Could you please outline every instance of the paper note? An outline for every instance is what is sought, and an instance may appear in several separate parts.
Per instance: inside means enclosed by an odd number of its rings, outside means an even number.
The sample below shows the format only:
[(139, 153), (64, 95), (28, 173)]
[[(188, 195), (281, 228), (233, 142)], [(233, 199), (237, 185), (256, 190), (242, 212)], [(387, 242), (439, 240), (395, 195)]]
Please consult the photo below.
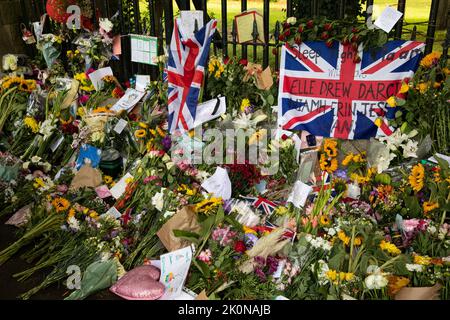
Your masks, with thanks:
[(158, 52), (157, 47), (158, 39), (155, 37), (139, 35), (130, 34), (131, 44), (131, 61), (145, 64), (156, 65), (155, 59), (156, 59)]
[(95, 189), (96, 192), (99, 197), (99, 198), (103, 199), (112, 196), (112, 195), (109, 189), (106, 185), (103, 185), (96, 188)]
[(127, 185), (127, 180), (130, 179), (134, 178), (133, 177), (130, 173), (126, 173), (110, 190), (111, 193), (114, 198), (116, 199), (120, 198), (125, 191), (128, 184)]
[(103, 87), (103, 83), (102, 78), (109, 75), (109, 76), (113, 76), (113, 72), (111, 68), (112, 67), (107, 67), (96, 70), (88, 75), (96, 91), (100, 91)]
[(122, 111), (120, 110), (125, 110), (128, 112), (139, 102), (144, 95), (146, 93), (135, 90), (136, 89), (128, 88), (125, 93), (124, 95), (117, 103), (112, 106), (110, 110), (117, 112)]
[(448, 156), (438, 153), (436, 153), (436, 154), (428, 159), (430, 161), (436, 163), (438, 163), (435, 157), (437, 157), (443, 160), (448, 162), (449, 166), (450, 164), (450, 156)]
[(161, 265), (161, 269), (160, 282), (163, 283), (166, 288), (166, 290), (161, 300), (173, 300), (180, 296), (182, 292), (183, 286), (187, 276), (190, 266), (193, 254), (191, 246), (189, 246), (184, 248), (167, 253), (160, 256)]
[(117, 133), (120, 134), (124, 129), (128, 123), (126, 120), (122, 119), (120, 119), (115, 126), (113, 130)]
[(404, 14), (395, 9), (391, 7), (387, 6), (375, 22), (374, 25), (388, 33), (389, 33), (401, 17)]
[(254, 25), (255, 20), (256, 24), (258, 33), (257, 41), (264, 42), (264, 36), (263, 17), (260, 13), (255, 10), (249, 10), (239, 15), (235, 16), (235, 20), (237, 33), (237, 39), (238, 43), (253, 42), (254, 38), (253, 37)]
[(226, 112), (226, 97), (219, 97), (200, 104), (198, 104), (195, 117), (194, 126), (195, 127), (214, 119), (218, 117)]
[(184, 10), (180, 11), (180, 29), (182, 33), (184, 38), (190, 38), (194, 36), (195, 25), (195, 21), (197, 21), (197, 30), (200, 30), (203, 26), (204, 25), (203, 18), (203, 11), (199, 10), (193, 10), (191, 11), (187, 10)]
[(145, 89), (149, 86), (150, 82), (150, 76), (148, 75), (136, 75), (136, 84), (135, 88), (136, 90), (142, 92), (147, 90)]
[(114, 217), (116, 219), (120, 218), (121, 216), (121, 214), (114, 206), (112, 207), (105, 213), (100, 216), (103, 217), (108, 215)]
[(299, 208), (303, 207), (306, 201), (308, 196), (311, 192), (312, 191), (312, 187), (306, 184), (301, 181), (296, 181), (294, 185), (293, 189), (287, 200), (287, 202), (291, 202), (292, 203), (298, 208)]
[(84, 165), (86, 161), (90, 161), (92, 169), (93, 168), (95, 168), (99, 166), (101, 155), (101, 150), (93, 146), (87, 144), (83, 144), (80, 148), (79, 154), (77, 159), (76, 166), (77, 170), (78, 170)]
[(226, 169), (219, 167), (218, 166), (214, 174), (203, 182), (201, 186), (208, 192), (213, 194), (216, 197), (222, 197), (222, 199), (227, 200), (231, 198), (232, 189), (230, 180)]

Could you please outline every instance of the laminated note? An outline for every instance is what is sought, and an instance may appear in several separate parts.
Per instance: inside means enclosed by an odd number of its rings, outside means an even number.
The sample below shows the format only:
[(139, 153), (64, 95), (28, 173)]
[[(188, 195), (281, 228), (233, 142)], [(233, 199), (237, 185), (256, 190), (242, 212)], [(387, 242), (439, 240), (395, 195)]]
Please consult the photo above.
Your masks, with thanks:
[(194, 36), (195, 27), (195, 23), (197, 20), (197, 31), (201, 29), (202, 28), (204, 24), (203, 17), (203, 11), (199, 10), (183, 10), (181, 11), (180, 12), (180, 30), (183, 34), (183, 38), (190, 38)]
[(113, 72), (111, 68), (112, 67), (104, 67), (106, 68), (101, 68), (93, 72), (88, 75), (96, 91), (100, 91), (103, 87), (103, 81), (102, 79), (106, 76), (113, 76)]
[(226, 101), (225, 97), (219, 97), (199, 104), (198, 103), (195, 117), (194, 126), (195, 127), (218, 117), (226, 112)]
[(125, 191), (128, 184), (127, 182), (129, 179), (133, 179), (133, 177), (130, 173), (126, 173), (110, 190), (110, 192), (115, 199), (116, 199), (120, 198)]
[(257, 28), (258, 34), (257, 41), (264, 42), (263, 16), (255, 10), (247, 11), (239, 15), (235, 16), (235, 21), (237, 33), (237, 39), (238, 43), (253, 42), (253, 34), (252, 36), (254, 23), (256, 21)]
[(403, 13), (391, 7), (387, 6), (375, 22), (374, 25), (383, 30), (387, 33), (389, 33), (401, 17), (402, 17)]
[(214, 174), (203, 182), (201, 186), (208, 192), (213, 194), (216, 197), (222, 197), (223, 200), (227, 200), (231, 198), (232, 190), (231, 182), (229, 178), (227, 170), (218, 166)]
[(118, 112), (122, 110), (130, 111), (142, 98), (144, 96), (145, 92), (138, 91), (134, 89), (130, 88), (128, 88), (125, 93), (123, 97), (115, 104), (111, 107), (110, 111)]
[(157, 65), (156, 60), (158, 52), (158, 39), (155, 37), (140, 35), (130, 34), (131, 44), (131, 61), (141, 63), (152, 65)]

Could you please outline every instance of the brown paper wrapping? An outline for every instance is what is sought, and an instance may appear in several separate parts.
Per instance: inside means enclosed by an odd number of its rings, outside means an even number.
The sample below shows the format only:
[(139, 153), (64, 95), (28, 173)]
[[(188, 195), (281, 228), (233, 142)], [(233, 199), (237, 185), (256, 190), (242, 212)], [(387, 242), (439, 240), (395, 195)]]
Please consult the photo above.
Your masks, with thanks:
[(438, 283), (431, 287), (405, 287), (401, 289), (395, 296), (395, 300), (440, 300), (440, 294), (441, 284)]
[(192, 232), (199, 232), (201, 228), (197, 220), (197, 215), (195, 211), (193, 206), (186, 206), (181, 209), (166, 222), (157, 233), (157, 235), (165, 247), (169, 252), (180, 249), (189, 245), (191, 245), (189, 241), (177, 237), (173, 234), (173, 230), (180, 230)]
[(10, 225), (17, 226), (15, 227), (20, 227), (24, 225), (28, 222), (28, 220), (31, 215), (31, 204), (29, 204), (21, 208), (11, 217), (5, 222), (5, 224)]
[(90, 163), (85, 163), (75, 175), (71, 183), (70, 188), (72, 190), (77, 190), (83, 187), (89, 187), (96, 188), (102, 184), (102, 176), (100, 171), (96, 169), (91, 167)]
[(200, 292), (194, 300), (209, 300), (208, 296), (206, 294), (205, 290), (204, 290)]
[(261, 90), (268, 90), (272, 87), (273, 83), (273, 80), (271, 70), (269, 66), (267, 68), (263, 70), (261, 65), (248, 62), (247, 66), (244, 68), (247, 70), (247, 74), (244, 77), (243, 81), (247, 81), (251, 78), (249, 77), (255, 76), (257, 88)]

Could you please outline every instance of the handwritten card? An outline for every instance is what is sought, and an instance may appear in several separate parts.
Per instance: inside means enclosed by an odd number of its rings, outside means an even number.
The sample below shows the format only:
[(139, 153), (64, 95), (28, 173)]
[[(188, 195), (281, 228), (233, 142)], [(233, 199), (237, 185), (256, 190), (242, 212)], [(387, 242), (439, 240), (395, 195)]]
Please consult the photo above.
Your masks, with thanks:
[(308, 196), (311, 192), (312, 191), (312, 187), (306, 184), (301, 181), (296, 181), (294, 185), (293, 189), (287, 200), (287, 202), (291, 202), (292, 203), (298, 208), (299, 208), (303, 207), (306, 201)]
[(101, 217), (110, 216), (116, 219), (117, 219), (121, 217), (121, 214), (114, 206), (112, 207), (105, 213), (101, 215)]
[(116, 199), (120, 198), (125, 191), (128, 184), (127, 181), (128, 179), (132, 179), (133, 177), (130, 173), (126, 173), (110, 190), (110, 192), (115, 199)]
[(222, 197), (222, 199), (227, 200), (231, 198), (232, 190), (231, 182), (229, 178), (227, 170), (218, 166), (214, 174), (203, 182), (201, 186), (208, 192), (213, 194), (216, 197)]
[(183, 38), (190, 38), (194, 36), (195, 26), (196, 21), (197, 23), (197, 31), (201, 29), (202, 28), (204, 24), (203, 17), (203, 11), (199, 10), (183, 10), (181, 11), (180, 12), (180, 30), (183, 34)]
[(155, 37), (140, 35), (130, 34), (131, 44), (131, 61), (145, 64), (154, 65), (158, 65), (154, 62), (156, 58), (158, 51), (158, 39)]
[(136, 84), (135, 88), (136, 90), (141, 92), (146, 91), (146, 90), (150, 83), (150, 76), (148, 75), (136, 75)]
[(113, 72), (111, 68), (112, 67), (104, 67), (106, 68), (101, 68), (93, 72), (88, 75), (96, 91), (100, 91), (103, 87), (103, 81), (102, 79), (106, 76), (113, 76)]
[(99, 165), (101, 157), (101, 150), (91, 145), (85, 144), (83, 144), (80, 148), (79, 154), (76, 163), (76, 169), (78, 170), (84, 165), (86, 161), (90, 161), (91, 165), (92, 168), (96, 168)]
[(160, 256), (161, 268), (160, 282), (164, 284), (166, 290), (161, 300), (173, 300), (182, 294), (182, 289), (188, 273), (193, 255), (193, 248), (190, 246), (167, 253)]
[(389, 33), (401, 17), (402, 17), (403, 13), (391, 7), (387, 6), (380, 15), (375, 22), (374, 25), (383, 30), (387, 33)]
[(198, 104), (194, 122), (194, 127), (201, 125), (201, 124), (217, 118), (226, 112), (226, 97), (218, 97), (218, 98), (207, 101), (203, 103)]
[(117, 112), (124, 110), (128, 112), (141, 100), (145, 93), (146, 92), (141, 92), (131, 88), (128, 88), (125, 93), (123, 97), (112, 106), (110, 110)]

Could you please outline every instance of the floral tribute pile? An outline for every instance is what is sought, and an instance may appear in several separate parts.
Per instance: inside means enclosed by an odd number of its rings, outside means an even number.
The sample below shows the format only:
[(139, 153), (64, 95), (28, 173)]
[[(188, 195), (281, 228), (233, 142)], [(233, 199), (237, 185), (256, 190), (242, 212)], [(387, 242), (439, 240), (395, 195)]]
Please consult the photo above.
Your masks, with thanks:
[[(102, 78), (103, 86), (97, 90), (89, 75), (109, 64), (117, 22), (100, 18), (100, 30), (69, 30), (63, 25), (52, 34), (44, 34), (38, 41), (36, 58), (31, 59), (10, 55), (3, 56), (0, 87), (0, 217), (19, 230), (17, 241), (8, 246), (1, 244), (0, 265), (17, 255), (31, 265), (11, 276), (22, 282), (38, 271), (50, 270), (41, 284), (19, 297), (27, 300), (44, 288), (66, 282), (68, 266), (77, 266), (87, 275), (89, 270), (100, 271), (89, 279), (97, 289), (107, 289), (133, 268), (150, 264), (164, 253), (192, 245), (196, 248), (183, 287), (212, 299), (318, 299), (450, 299), (450, 170), (448, 161), (450, 153), (450, 70), (438, 52), (424, 57), (414, 78), (405, 80), (398, 94), (387, 100), (388, 108), (395, 108), (395, 119), (390, 122), (397, 129), (391, 136), (367, 141), (366, 149), (352, 148), (352, 142), (304, 135), (300, 133), (282, 134), (278, 140), (269, 132), (276, 124), (277, 74), (272, 74), (273, 86), (260, 89), (258, 78), (261, 69), (243, 60), (210, 56), (203, 101), (222, 95), (226, 97), (226, 112), (219, 117), (204, 124), (204, 128), (239, 129), (249, 133), (249, 145), (268, 139), (268, 150), (279, 148), (278, 171), (273, 175), (264, 175), (264, 164), (245, 162), (223, 164), (194, 164), (177, 156), (186, 152), (185, 144), (195, 141), (193, 134), (169, 134), (167, 130), (167, 84), (162, 79), (166, 56), (158, 57), (161, 79), (150, 82), (145, 97), (130, 111), (116, 112), (110, 109), (136, 82), (134, 77), (121, 84), (112, 74)], [(339, 26), (348, 32), (342, 36), (335, 31), (336, 24), (322, 19), (300, 22), (290, 18), (284, 25), (282, 40), (298, 43), (307, 39), (360, 42), (369, 39), (365, 27)], [(231, 197), (227, 199), (205, 191), (202, 184), (214, 174), (219, 166), (226, 170), (232, 187)], [(295, 200), (299, 181), (311, 188), (300, 205)], [(81, 299), (93, 292), (80, 294), (75, 290), (68, 298)]]

